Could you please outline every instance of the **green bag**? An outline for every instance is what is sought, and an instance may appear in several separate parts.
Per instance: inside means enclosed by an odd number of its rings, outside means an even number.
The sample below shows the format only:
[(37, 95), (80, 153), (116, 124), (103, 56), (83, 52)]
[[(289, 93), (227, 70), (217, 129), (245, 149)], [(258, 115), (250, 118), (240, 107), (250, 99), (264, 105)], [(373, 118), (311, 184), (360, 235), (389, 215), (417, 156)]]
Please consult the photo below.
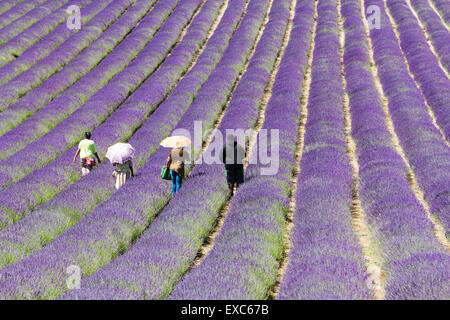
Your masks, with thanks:
[(161, 171), (161, 178), (165, 180), (169, 180), (173, 179), (171, 177), (170, 171), (166, 166), (162, 166)]
[[(243, 167), (243, 174), (245, 177), (245, 170)], [(227, 176), (227, 171), (225, 168), (225, 176)]]

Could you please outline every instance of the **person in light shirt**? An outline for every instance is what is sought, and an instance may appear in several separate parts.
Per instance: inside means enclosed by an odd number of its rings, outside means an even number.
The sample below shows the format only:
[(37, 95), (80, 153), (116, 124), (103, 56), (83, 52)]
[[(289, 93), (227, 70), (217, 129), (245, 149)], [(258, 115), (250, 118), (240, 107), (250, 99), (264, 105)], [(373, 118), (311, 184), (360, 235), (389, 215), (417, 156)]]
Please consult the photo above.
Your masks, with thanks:
[(102, 163), (97, 153), (95, 142), (91, 138), (91, 132), (85, 132), (85, 139), (81, 140), (79, 144), (78, 149), (73, 160), (74, 164), (79, 154), (81, 160), (82, 174), (84, 176), (88, 174), (93, 168), (96, 164), (95, 157), (98, 161), (98, 163)]

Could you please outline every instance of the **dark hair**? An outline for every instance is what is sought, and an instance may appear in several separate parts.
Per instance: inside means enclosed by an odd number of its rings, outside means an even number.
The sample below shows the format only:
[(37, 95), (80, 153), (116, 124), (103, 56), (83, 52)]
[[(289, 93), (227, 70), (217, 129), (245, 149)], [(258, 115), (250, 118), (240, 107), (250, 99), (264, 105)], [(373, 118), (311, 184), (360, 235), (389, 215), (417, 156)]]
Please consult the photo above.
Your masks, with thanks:
[(91, 133), (89, 132), (85, 132), (84, 134), (86, 139), (90, 139), (91, 137)]

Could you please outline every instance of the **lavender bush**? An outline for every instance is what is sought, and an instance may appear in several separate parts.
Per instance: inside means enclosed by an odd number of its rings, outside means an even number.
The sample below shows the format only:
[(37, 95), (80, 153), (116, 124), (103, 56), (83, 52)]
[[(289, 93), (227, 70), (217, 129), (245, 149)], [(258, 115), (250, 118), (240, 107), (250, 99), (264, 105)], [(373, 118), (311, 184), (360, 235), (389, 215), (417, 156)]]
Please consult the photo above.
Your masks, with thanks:
[(24, 15), (5, 26), (0, 30), (0, 45), (2, 45), (19, 34), (21, 32), (33, 24), (41, 20), (45, 17), (50, 13), (56, 10), (69, 1), (67, 0), (49, 0), (44, 3), (40, 0), (33, 3), (42, 3), (41, 5), (33, 9)]
[(437, 13), (433, 10), (429, 4), (428, 0), (410, 0), (410, 2), (417, 14), (419, 18), (424, 25), (429, 36), (443, 66), (446, 68), (447, 72), (450, 72), (450, 34), (442, 23)]
[[(4, 65), (0, 69), (0, 85), (3, 85), (13, 78), (27, 70), (32, 66), (50, 54), (54, 50), (71, 36), (78, 31), (70, 30), (65, 24), (58, 27), (31, 47), (25, 51), (18, 57)], [(113, 0), (97, 0), (86, 6), (80, 12), (82, 25), (87, 24), (90, 20), (108, 5)], [(9, 61), (11, 57), (4, 57)]]
[[(444, 299), (448, 294), (449, 259), (445, 252), (433, 235), (431, 222), (427, 218), (423, 208), (415, 197), (406, 178), (407, 168), (393, 146), (385, 121), (380, 98), (370, 71), (370, 62), (367, 50), (368, 46), (363, 23), (361, 19), (361, 8), (358, 0), (344, 0), (341, 11), (345, 21), (344, 26), (346, 39), (344, 61), (348, 92), (350, 96), (350, 109), (352, 117), (352, 134), (355, 140), (359, 166), (360, 188), (359, 193), (369, 226), (377, 240), (384, 263), (383, 267), (386, 273), (386, 296), (390, 299)], [(430, 266), (435, 266), (436, 260), (440, 265), (430, 270)]]
[[(141, 20), (151, 8), (154, 2), (144, 1), (140, 1), (130, 8), (121, 18), (90, 46), (64, 68), (39, 87), (31, 92), (25, 97), (0, 114), (0, 134), (10, 130), (23, 121), (37, 109), (41, 110), (28, 118), (26, 122), (0, 137), (0, 149), (3, 153), (0, 158), (4, 159), (25, 147), (26, 145), (42, 136), (86, 102), (88, 98), (109, 82), (112, 78), (126, 67), (132, 61), (151, 39), (171, 10), (170, 4), (176, 5), (176, 1), (171, 1), (164, 5), (156, 7), (145, 19)], [(49, 103), (44, 104), (56, 96), (55, 88), (61, 90), (75, 81), (75, 84)], [(140, 21), (145, 22), (128, 35), (131, 29)], [(154, 22), (153, 29), (145, 28), (148, 21)], [(87, 72), (81, 79), (77, 77)], [(100, 60), (99, 65), (94, 64)], [(90, 63), (82, 63), (87, 60)]]
[(76, 0), (68, 2), (63, 8), (60, 8), (37, 23), (31, 26), (14, 38), (10, 40), (0, 48), (0, 56), (5, 58), (1, 60), (1, 66), (18, 57), (26, 50), (42, 39), (46, 35), (53, 31), (57, 26), (65, 22), (68, 16), (66, 11), (69, 6), (75, 5), (82, 8), (89, 4), (92, 0)]
[(24, 15), (31, 10), (48, 0), (26, 0), (14, 6), (7, 11), (1, 14), (0, 17), (0, 29), (17, 19)]
[(5, 0), (0, 3), (0, 14), (1, 14), (7, 11), (13, 7), (19, 4), (25, 0)]
[(373, 45), (375, 63), (378, 67), (378, 73), (385, 94), (389, 100), (389, 109), (395, 130), (420, 186), (423, 190), (425, 199), (430, 206), (431, 212), (440, 219), (447, 233), (450, 231), (450, 183), (450, 150), (443, 140), (439, 130), (434, 127), (428, 113), (422, 96), (414, 81), (407, 72), (403, 57), (388, 17), (385, 12), (381, 0), (367, 0), (364, 6), (377, 5), (381, 8), (381, 30), (371, 29), (370, 34)]
[[(450, 80), (439, 65), (436, 57), (432, 52), (429, 47), (422, 29), (406, 3), (403, 1), (393, 0), (388, 2), (388, 8), (397, 24), (401, 43), (401, 47), (406, 58), (411, 72), (419, 85), (425, 98), (430, 106), (434, 111), (437, 123), (443, 131), (447, 139), (450, 139)], [(446, 44), (450, 47), (450, 42)]]
[[(78, 32), (61, 46), (44, 59), (6, 84), (0, 87), (0, 93), (2, 96), (0, 99), (0, 111), (3, 111), (30, 91), (35, 88), (70, 61), (79, 53), (89, 45), (99, 36), (131, 6), (137, 0), (120, 0), (113, 2)], [(53, 78), (47, 82), (47, 86), (53, 83), (53, 87), (46, 88), (47, 94), (42, 97), (42, 93), (32, 100), (34, 90), (24, 99), (28, 99), (28, 103), (33, 102), (38, 105), (32, 111), (39, 107), (39, 103), (43, 104), (47, 102), (59, 92), (66, 88), (64, 85), (70, 80), (75, 81), (80, 75), (80, 71), (85, 65), (89, 65), (89, 61), (82, 61), (84, 62), (72, 71), (75, 73), (61, 84), (57, 82), (52, 82)], [(40, 99), (45, 99), (41, 102)]]
[(295, 197), (296, 206), (293, 218), (293, 227), (291, 235), (291, 244), (286, 269), (279, 290), (278, 299), (366, 299), (372, 297), (364, 281), (365, 276), (363, 256), (351, 223), (352, 177), (347, 150), (346, 138), (344, 130), (343, 94), (339, 56), (339, 46), (337, 15), (337, 4), (335, 0), (328, 0), (318, 3), (318, 16), (311, 74), (311, 83), (307, 108), (308, 112), (305, 127), (304, 143)]
[(442, 18), (449, 27), (450, 25), (450, 4), (448, 1), (444, 0), (430, 0), (435, 6), (439, 12), (439, 13), (442, 17)]

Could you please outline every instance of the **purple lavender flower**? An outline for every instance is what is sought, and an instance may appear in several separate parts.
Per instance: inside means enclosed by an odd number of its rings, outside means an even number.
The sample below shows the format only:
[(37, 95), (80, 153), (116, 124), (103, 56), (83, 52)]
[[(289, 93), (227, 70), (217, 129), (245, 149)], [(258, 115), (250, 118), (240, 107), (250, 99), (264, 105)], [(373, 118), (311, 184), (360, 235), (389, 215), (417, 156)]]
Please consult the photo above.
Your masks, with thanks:
[[(151, 8), (154, 2), (141, 1), (129, 8), (125, 14), (94, 42), (64, 68), (41, 85), (0, 114), (0, 133), (8, 132), (0, 137), (0, 150), (4, 159), (17, 152), (31, 142), (37, 139), (49, 131), (58, 123), (80, 107), (91, 96), (110, 81), (113, 77), (121, 71), (132, 61), (151, 39), (151, 37), (142, 38), (144, 34), (152, 35), (151, 30), (154, 34), (170, 11), (167, 7), (158, 6), (141, 22), (155, 21), (154, 28), (150, 30), (142, 25), (134, 30), (131, 35), (124, 39), (130, 31)], [(58, 92), (71, 85), (72, 86), (55, 98)], [(25, 120), (25, 123), (13, 129), (13, 128)], [(85, 73), (82, 79), (77, 78)]]
[[(122, 15), (136, 0), (120, 0), (113, 2), (91, 21), (75, 34), (71, 37), (71, 41), (67, 41), (47, 57), (35, 65), (12, 80), (0, 87), (0, 92), (5, 93), (0, 100), (0, 111), (4, 110), (23, 96), (33, 89), (37, 87), (55, 72), (59, 70), (98, 37), (102, 34), (105, 29)], [(39, 105), (49, 101), (55, 94), (67, 87), (67, 82), (74, 82), (80, 75), (76, 71), (80, 72), (80, 68), (88, 68), (88, 60), (79, 62), (77, 66), (72, 71), (73, 75), (64, 75), (65, 82), (60, 83), (61, 79), (53, 78), (46, 82), (48, 87), (42, 89), (43, 93), (33, 96), (30, 102), (31, 94), (28, 98), (28, 104), (36, 109), (29, 108), (31, 112), (39, 109)], [(39, 89), (32, 92), (39, 93)]]
[[(2, 63), (3, 67), (0, 68), (0, 85), (3, 85), (16, 76), (22, 73), (28, 69), (33, 65), (47, 56), (60, 45), (76, 32), (76, 31), (71, 30), (64, 24), (56, 28), (49, 34), (40, 40), (30, 48), (25, 44), (20, 43), (20, 41), (14, 46), (15, 39), (12, 39), (7, 45), (12, 45), (9, 51), (14, 50), (15, 54), (22, 53), (18, 57), (11, 61), (9, 56), (4, 57), (9, 61), (7, 64), (3, 65), (6, 60)], [(104, 8), (111, 0), (98, 0), (86, 5), (80, 12), (83, 25), (87, 24), (90, 20)]]
[(380, 79), (385, 94), (389, 100), (389, 110), (394, 124), (394, 128), (411, 166), (414, 170), (419, 185), (424, 192), (425, 200), (430, 206), (431, 212), (439, 218), (448, 234), (450, 230), (450, 150), (444, 142), (438, 129), (433, 125), (422, 96), (414, 81), (407, 72), (403, 57), (394, 32), (383, 6), (383, 2), (378, 0), (368, 0), (364, 6), (377, 5), (381, 10), (381, 30), (372, 29), (370, 33), (373, 45), (374, 60), (377, 65)]
[(1, 61), (0, 65), (3, 65), (15, 58), (19, 57), (26, 49), (32, 46), (52, 31), (59, 25), (65, 22), (67, 18), (67, 13), (66, 11), (67, 7), (74, 5), (82, 8), (88, 4), (92, 0), (74, 0), (67, 3), (67, 6), (60, 8), (51, 14), (42, 19), (39, 23), (32, 25), (14, 38), (10, 40), (0, 48), (0, 54), (5, 58)]
[[(419, 85), (424, 96), (436, 116), (437, 123), (444, 133), (447, 140), (450, 139), (450, 80), (438, 64), (438, 60), (429, 47), (422, 29), (417, 22), (416, 18), (410, 10), (408, 6), (404, 1), (393, 0), (388, 2), (388, 7), (392, 15), (398, 26), (398, 30), (400, 35), (401, 47), (408, 62), (409, 68), (415, 79)], [(450, 35), (447, 31), (448, 39), (450, 41)], [(450, 44), (447, 40), (447, 45), (450, 46)]]
[(24, 1), (22, 0), (5, 0), (0, 3), (0, 14), (2, 14), (10, 9)]
[[(7, 25), (24, 15), (31, 10), (48, 0), (27, 0), (15, 5), (5, 12), (0, 15), (0, 27), (2, 28)], [(14, 2), (18, 2), (17, 0)]]
[(419, 18), (425, 26), (427, 32), (430, 36), (433, 45), (441, 61), (442, 65), (446, 68), (447, 72), (450, 72), (450, 35), (446, 28), (443, 24), (439, 16), (431, 7), (428, 0), (410, 0), (411, 4), (416, 12)]
[[(33, 24), (41, 20), (45, 17), (51, 12), (55, 11), (63, 5), (69, 1), (67, 0), (47, 0), (46, 2), (39, 0), (37, 1), (32, 1), (27, 8), (31, 8), (39, 4), (39, 5), (16, 20), (12, 22), (8, 18), (7, 21), (8, 25), (4, 26), (0, 31), (0, 45), (2, 45)], [(25, 9), (22, 13), (22, 14), (28, 10)], [(0, 15), (0, 22), (2, 17)]]
[(450, 3), (447, 2), (449, 1), (443, 0), (429, 0), (433, 2), (446, 24), (450, 26)]
[(319, 2), (315, 43), (311, 72), (311, 85), (309, 90), (308, 113), (305, 128), (304, 144), (300, 166), (300, 173), (297, 179), (296, 206), (293, 218), (294, 226), (291, 233), (291, 244), (286, 269), (279, 290), (277, 299), (369, 299), (371, 295), (364, 281), (365, 276), (363, 256), (351, 224), (352, 179), (344, 131), (343, 92), (340, 72), (339, 47), (336, 0)]
[[(368, 224), (380, 246), (380, 250), (383, 254), (384, 265), (382, 267), (386, 272), (386, 298), (391, 299), (438, 299), (448, 297), (448, 276), (449, 260), (443, 248), (433, 236), (431, 222), (427, 219), (425, 211), (415, 197), (407, 179), (407, 169), (400, 156), (395, 150), (385, 121), (380, 98), (371, 74), (367, 42), (361, 17), (361, 8), (358, 0), (343, 0), (342, 15), (345, 20), (344, 27), (346, 36), (344, 62), (347, 86), (350, 90), (350, 109), (352, 117), (352, 134), (355, 140), (359, 166), (360, 187), (359, 193)], [(354, 55), (354, 51), (361, 54)]]

